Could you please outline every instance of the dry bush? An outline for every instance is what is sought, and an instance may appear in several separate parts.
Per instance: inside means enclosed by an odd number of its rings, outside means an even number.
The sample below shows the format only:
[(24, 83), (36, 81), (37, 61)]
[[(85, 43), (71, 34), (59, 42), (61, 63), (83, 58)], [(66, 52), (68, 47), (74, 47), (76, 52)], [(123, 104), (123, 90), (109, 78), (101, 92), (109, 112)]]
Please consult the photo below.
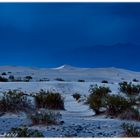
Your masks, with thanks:
[(24, 95), (24, 93), (20, 91), (21, 92), (18, 92), (15, 90), (12, 91), (11, 89), (10, 91), (1, 93), (3, 94), (0, 100), (0, 111), (3, 112), (13, 112), (26, 111), (31, 108), (31, 104), (29, 100), (28, 100), (26, 95)]
[(136, 126), (133, 125), (135, 124), (124, 123), (123, 122), (122, 127), (124, 130), (124, 136), (127, 137), (140, 137), (140, 129)]
[(119, 88), (122, 93), (124, 93), (129, 96), (136, 95), (138, 95), (140, 92), (140, 85), (135, 85), (130, 82), (131, 83), (128, 83), (124, 81), (124, 82), (119, 83), (120, 88), (119, 86)]
[(117, 116), (125, 111), (131, 107), (131, 105), (126, 98), (123, 97), (119, 95), (108, 95), (106, 99), (106, 102), (107, 114), (113, 116)]
[(8, 133), (7, 133), (5, 137), (23, 137), (21, 138), (29, 137), (33, 138), (34, 137), (44, 137), (44, 135), (40, 132), (38, 130), (34, 130), (27, 128), (29, 127), (23, 126), (21, 127), (12, 128)]
[(105, 106), (105, 99), (108, 93), (112, 91), (107, 87), (105, 87), (99, 86), (99, 88), (96, 84), (95, 86), (91, 85), (89, 90), (90, 94), (87, 99), (87, 103), (89, 104), (90, 108), (94, 110), (96, 114), (100, 114), (101, 112), (100, 113), (100, 108)]
[(37, 111), (36, 112), (29, 115), (29, 117), (31, 120), (33, 125), (40, 125), (38, 124), (47, 125), (58, 124), (59, 121), (61, 117), (61, 114), (59, 112), (55, 112), (50, 110), (41, 109)]
[(36, 94), (35, 99), (35, 103), (37, 108), (41, 108), (54, 109), (64, 109), (64, 100), (60, 93), (55, 93), (51, 91), (47, 91), (47, 92), (43, 90), (40, 90), (40, 92)]
[(79, 100), (81, 97), (82, 96), (78, 93), (75, 93), (72, 95), (74, 99)]

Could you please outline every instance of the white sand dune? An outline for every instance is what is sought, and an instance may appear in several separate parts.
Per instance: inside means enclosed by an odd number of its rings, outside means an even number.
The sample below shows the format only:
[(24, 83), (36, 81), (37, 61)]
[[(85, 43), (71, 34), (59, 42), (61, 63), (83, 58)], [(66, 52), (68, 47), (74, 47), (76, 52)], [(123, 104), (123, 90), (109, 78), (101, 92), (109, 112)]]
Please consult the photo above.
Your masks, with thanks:
[[(65, 136), (72, 137), (118, 137), (122, 135), (123, 131), (120, 125), (124, 122), (133, 122), (131, 121), (127, 121), (116, 119), (110, 119), (103, 115), (94, 117), (94, 111), (90, 109), (88, 105), (87, 105), (82, 102), (78, 102), (73, 98), (72, 94), (76, 93), (80, 93), (82, 97), (86, 98), (89, 94), (89, 89), (90, 85), (95, 85), (95, 84), (109, 87), (113, 94), (118, 94), (119, 90), (118, 91), (119, 86), (118, 83), (124, 80), (131, 81), (135, 78), (140, 80), (140, 73), (122, 69), (112, 68), (81, 68), (73, 67), (68, 65), (64, 65), (57, 68), (32, 68), (26, 67), (4, 66), (0, 66), (0, 73), (5, 72), (7, 73), (7, 77), (10, 75), (14, 75), (14, 77), (24, 77), (30, 74), (34, 79), (30, 82), (0, 82), (0, 93), (4, 91), (11, 90), (19, 90), (23, 91), (28, 94), (32, 93), (33, 94), (37, 92), (41, 89), (46, 90), (53, 90), (59, 92), (64, 98), (65, 110), (60, 112), (62, 115), (62, 119), (65, 123), (61, 125), (43, 126), (29, 126), (31, 123), (26, 114), (22, 113), (13, 115), (14, 114), (6, 114), (0, 117), (0, 133), (1, 137), (5, 133), (9, 131), (13, 127), (17, 127), (23, 125), (27, 125), (33, 129), (37, 129), (43, 133), (47, 137), (67, 137)], [(52, 81), (44, 82), (36, 82), (42, 78), (48, 78)], [(58, 77), (63, 79), (66, 81), (55, 81), (53, 80)], [(82, 79), (86, 82), (77, 82), (78, 79)], [(101, 83), (102, 80), (106, 80), (110, 83)], [(132, 121), (138, 125), (140, 125), (140, 122)]]
[(22, 78), (28, 75), (30, 75), (34, 78), (33, 79), (32, 81), (36, 81), (41, 79), (43, 78), (47, 78), (51, 80), (51, 81), (55, 79), (56, 78), (61, 78), (65, 80), (66, 81), (76, 81), (80, 79), (87, 81), (94, 81), (99, 82), (102, 80), (107, 80), (110, 82), (118, 82), (122, 80), (131, 80), (135, 78), (138, 78), (136, 79), (140, 80), (140, 72), (135, 72), (128, 70), (117, 68), (112, 67), (108, 68), (81, 68), (75, 67), (68, 65), (64, 65), (57, 68), (36, 68), (26, 67), (8, 66), (0, 66), (0, 73), (5, 72), (13, 72), (8, 75), (13, 75), (16, 77), (22, 77)]

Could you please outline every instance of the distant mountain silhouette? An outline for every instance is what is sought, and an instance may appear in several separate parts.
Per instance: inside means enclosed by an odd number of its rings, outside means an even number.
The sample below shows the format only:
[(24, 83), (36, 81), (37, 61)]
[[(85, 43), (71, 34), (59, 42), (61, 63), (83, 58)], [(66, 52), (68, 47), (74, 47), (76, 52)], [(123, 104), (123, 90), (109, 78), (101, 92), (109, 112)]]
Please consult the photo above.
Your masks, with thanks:
[[(70, 61), (70, 58), (74, 59), (79, 62), (79, 66), (82, 65), (86, 65), (84, 66), (90, 67), (90, 65), (93, 65), (95, 67), (112, 67), (112, 66), (125, 68), (133, 70), (135, 70), (136, 66), (140, 68), (140, 62), (139, 64), (140, 56), (140, 45), (138, 45), (130, 43), (124, 43), (126, 44), (120, 43), (116, 43), (118, 44), (110, 45), (98, 45), (87, 47), (88, 46), (76, 48), (75, 49), (63, 52), (68, 54), (69, 52), (69, 55), (65, 57), (65, 61)], [(74, 65), (74, 62), (73, 63)], [(76, 66), (76, 63), (75, 64)]]

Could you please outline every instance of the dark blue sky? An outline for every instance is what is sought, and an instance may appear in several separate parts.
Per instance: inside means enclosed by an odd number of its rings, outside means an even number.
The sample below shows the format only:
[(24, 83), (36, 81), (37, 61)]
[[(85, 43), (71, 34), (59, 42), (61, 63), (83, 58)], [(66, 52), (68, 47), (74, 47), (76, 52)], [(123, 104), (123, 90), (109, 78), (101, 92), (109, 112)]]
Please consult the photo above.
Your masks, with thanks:
[(81, 67), (119, 67), (133, 70), (140, 71), (140, 3), (0, 3), (0, 65), (18, 65), (23, 66), (46, 67), (55, 67), (59, 66), (63, 64), (68, 64)]

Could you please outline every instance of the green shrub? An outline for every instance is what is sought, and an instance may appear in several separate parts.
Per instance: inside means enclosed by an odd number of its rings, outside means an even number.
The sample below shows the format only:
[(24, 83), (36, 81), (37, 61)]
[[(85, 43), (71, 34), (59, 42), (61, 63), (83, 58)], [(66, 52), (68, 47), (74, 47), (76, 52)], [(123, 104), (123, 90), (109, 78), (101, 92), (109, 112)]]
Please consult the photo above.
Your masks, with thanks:
[(41, 108), (54, 109), (64, 109), (64, 100), (61, 95), (60, 93), (54, 93), (50, 91), (47, 91), (47, 92), (43, 90), (40, 91), (40, 92), (36, 94), (35, 99), (35, 103), (37, 108)]
[(77, 100), (79, 100), (81, 96), (79, 93), (75, 93), (72, 95), (73, 97), (74, 98)]
[(108, 81), (107, 80), (103, 80), (102, 83), (108, 83)]
[(89, 90), (90, 94), (95, 94), (101, 97), (104, 96), (105, 96), (110, 92), (111, 92), (110, 88), (109, 87), (99, 86), (95, 85), (91, 85)]
[(6, 72), (3, 72), (2, 75), (7, 75)]
[(124, 123), (123, 122), (122, 127), (124, 130), (124, 134), (125, 132), (124, 136), (129, 137), (140, 137), (140, 129), (137, 127), (133, 125), (135, 124)]
[(8, 79), (4, 77), (1, 77), (0, 75), (0, 82), (8, 82)]
[(14, 76), (12, 75), (10, 75), (9, 78), (10, 80), (14, 80)]
[(8, 74), (11, 74), (13, 72), (8, 72)]
[(131, 105), (127, 99), (119, 95), (108, 95), (106, 99), (106, 102), (107, 114), (113, 116), (117, 116), (125, 111), (129, 108), (131, 107)]
[(79, 79), (78, 82), (85, 82), (85, 80)]
[(32, 76), (26, 76), (24, 79), (25, 82), (29, 82), (32, 78)]
[(38, 124), (48, 125), (57, 124), (61, 116), (61, 115), (58, 111), (57, 113), (53, 111), (42, 109), (39, 110), (34, 113), (30, 115), (29, 116), (31, 120), (33, 125), (40, 125)]
[(94, 110), (97, 115), (100, 114), (100, 109), (102, 106), (102, 102), (100, 97), (96, 95), (92, 95), (91, 97), (91, 94), (88, 98), (88, 101), (90, 108)]
[(55, 78), (56, 81), (66, 81), (64, 79), (60, 78)]
[(101, 112), (100, 113), (100, 108), (105, 106), (104, 102), (105, 104), (105, 99), (108, 93), (112, 91), (107, 87), (103, 87), (99, 86), (99, 88), (96, 84), (95, 86), (91, 85), (89, 90), (90, 94), (87, 99), (87, 103), (89, 104), (90, 108), (94, 110), (96, 114), (100, 114)]
[(139, 82), (139, 80), (135, 79), (133, 79), (133, 82)]
[(128, 83), (124, 81), (124, 82), (119, 83), (120, 88), (119, 88), (121, 92), (125, 93), (127, 95), (131, 95), (129, 96), (134, 95), (138, 95), (140, 92), (140, 85), (135, 85), (130, 82), (131, 83)]
[(0, 111), (3, 112), (12, 112), (25, 111), (31, 107), (30, 103), (29, 102), (23, 92), (18, 92), (14, 90), (12, 91), (11, 89), (10, 91), (2, 93), (3, 95), (0, 100)]
[(8, 78), (10, 82), (15, 82), (16, 81), (13, 75), (10, 75)]
[(40, 132), (38, 130), (34, 130), (27, 128), (29, 127), (23, 126), (22, 127), (18, 127), (14, 128), (11, 129), (10, 132), (9, 131), (6, 135), (6, 137), (24, 137), (22, 138), (29, 137), (44, 137), (44, 135)]

